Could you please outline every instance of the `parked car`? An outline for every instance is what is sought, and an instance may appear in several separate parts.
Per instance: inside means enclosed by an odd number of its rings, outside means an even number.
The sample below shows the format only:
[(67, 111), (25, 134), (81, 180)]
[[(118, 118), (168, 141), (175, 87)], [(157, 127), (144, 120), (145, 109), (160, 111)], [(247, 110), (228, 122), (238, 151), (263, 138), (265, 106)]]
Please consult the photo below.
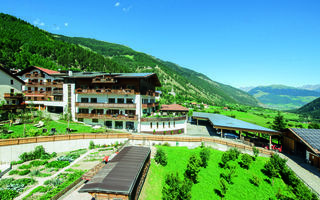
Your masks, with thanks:
[(235, 139), (239, 139), (239, 136), (235, 134), (231, 133), (224, 133), (224, 137), (227, 138)]

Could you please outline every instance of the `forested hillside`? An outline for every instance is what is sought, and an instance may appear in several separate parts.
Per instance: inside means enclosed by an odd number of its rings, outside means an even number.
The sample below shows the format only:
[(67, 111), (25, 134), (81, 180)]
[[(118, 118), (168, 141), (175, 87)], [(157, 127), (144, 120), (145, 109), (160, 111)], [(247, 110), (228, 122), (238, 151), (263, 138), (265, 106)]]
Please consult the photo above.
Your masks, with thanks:
[(93, 39), (74, 37), (69, 37), (58, 35), (56, 37), (64, 41), (82, 46), (82, 47), (90, 49), (109, 58), (118, 64), (140, 72), (154, 72), (158, 74), (163, 86), (162, 90), (165, 95), (173, 90), (178, 96), (167, 95), (166, 98), (172, 101), (182, 102), (186, 100), (192, 100), (193, 98), (197, 98), (199, 102), (203, 102), (211, 104), (222, 104), (226, 102), (244, 104), (257, 106), (258, 101), (250, 95), (238, 89), (214, 81), (202, 74), (189, 69), (187, 69), (170, 62), (163, 61), (147, 54), (135, 51), (128, 47), (122, 45), (110, 43)]
[(270, 86), (262, 86), (256, 87), (250, 90), (249, 93), (250, 94), (257, 98), (260, 102), (264, 104), (268, 107), (277, 109), (284, 110), (296, 109), (312, 101), (318, 97), (320, 97), (320, 93), (315, 91), (308, 90), (297, 88), (280, 85), (272, 85)]
[[(24, 21), (9, 15), (0, 13), (0, 64), (7, 68), (12, 68), (23, 69), (29, 66), (38, 66), (50, 69), (59, 70), (72, 69), (70, 70), (93, 71), (118, 72), (154, 72), (158, 74), (163, 87), (158, 89), (162, 91), (164, 103), (191, 101), (203, 102), (210, 104), (222, 105), (226, 103), (235, 103), (257, 106), (257, 100), (250, 95), (233, 87), (214, 82), (204, 75), (188, 69), (179, 66), (173, 63), (163, 61), (146, 54), (135, 51), (125, 46), (84, 38), (72, 38), (59, 35), (54, 35), (38, 28)], [(172, 90), (176, 95), (169, 94)]]
[(305, 105), (298, 109), (297, 109), (296, 113), (300, 114), (307, 117), (312, 117), (312, 118), (320, 120), (320, 98), (318, 98), (313, 101)]

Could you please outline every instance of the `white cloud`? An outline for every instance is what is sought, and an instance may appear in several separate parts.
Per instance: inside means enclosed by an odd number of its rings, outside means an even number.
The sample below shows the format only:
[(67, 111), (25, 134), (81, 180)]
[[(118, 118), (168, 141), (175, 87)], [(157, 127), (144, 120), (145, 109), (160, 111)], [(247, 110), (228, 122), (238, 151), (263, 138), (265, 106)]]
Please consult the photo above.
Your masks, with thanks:
[(38, 18), (37, 19), (33, 21), (34, 25), (39, 26), (43, 26), (46, 24), (43, 22)]
[(116, 7), (120, 6), (120, 2), (116, 2), (114, 6)]
[(125, 12), (131, 11), (129, 10), (133, 7), (131, 6), (130, 6), (126, 8), (121, 9)]
[(68, 25), (68, 22), (65, 22), (64, 25), (66, 27), (68, 27), (69, 23)]

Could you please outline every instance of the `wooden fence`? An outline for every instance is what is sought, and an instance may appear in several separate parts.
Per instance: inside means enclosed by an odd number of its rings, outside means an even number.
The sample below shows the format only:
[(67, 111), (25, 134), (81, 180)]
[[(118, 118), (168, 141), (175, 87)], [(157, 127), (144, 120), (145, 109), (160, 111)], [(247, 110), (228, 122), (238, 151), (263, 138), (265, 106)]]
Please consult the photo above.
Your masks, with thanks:
[[(72, 134), (64, 135), (44, 136), (24, 138), (6, 139), (0, 140), (0, 146), (6, 146), (24, 144), (34, 143), (47, 142), (60, 141), (67, 140), (90, 139), (109, 139), (126, 138), (132, 140), (141, 140), (162, 141), (166, 141), (187, 142), (209, 142), (216, 143), (240, 149), (252, 151), (252, 146), (245, 144), (240, 143), (222, 139), (218, 138), (206, 137), (194, 137), (172, 136), (168, 136), (146, 135), (138, 135), (126, 133), (121, 133), (117, 134), (115, 133), (113, 134)], [(274, 152), (258, 147), (259, 151), (264, 154), (270, 155)]]

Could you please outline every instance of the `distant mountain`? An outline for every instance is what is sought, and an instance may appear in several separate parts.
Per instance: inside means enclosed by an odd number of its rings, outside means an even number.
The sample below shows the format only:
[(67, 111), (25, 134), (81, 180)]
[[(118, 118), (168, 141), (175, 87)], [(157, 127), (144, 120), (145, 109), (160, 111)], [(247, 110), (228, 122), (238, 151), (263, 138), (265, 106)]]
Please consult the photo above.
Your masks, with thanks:
[(248, 92), (252, 89), (256, 87), (253, 86), (250, 86), (246, 87), (239, 87), (239, 89), (243, 91)]
[[(39, 66), (50, 69), (59, 70), (97, 71), (110, 72), (156, 72), (163, 86), (157, 89), (162, 91), (162, 99), (163, 103), (181, 103), (187, 101), (203, 102), (209, 104), (223, 105), (227, 103), (257, 106), (258, 102), (254, 97), (238, 89), (214, 81), (203, 74), (181, 67), (176, 64), (158, 59), (147, 54), (135, 51), (128, 47), (121, 45), (85, 38), (73, 38), (60, 35), (53, 35), (11, 15), (0, 13), (0, 64), (7, 68), (11, 68), (24, 69), (30, 66)], [(168, 93), (174, 90), (175, 96)]]
[(311, 90), (315, 91), (320, 92), (320, 84), (316, 84), (318, 85), (305, 85), (301, 87), (298, 88), (304, 89)]
[(310, 102), (319, 97), (320, 97), (320, 93), (315, 91), (308, 90), (292, 87), (281, 85), (271, 85), (269, 86), (262, 86), (256, 87), (250, 90), (248, 93), (252, 95), (256, 98), (267, 107), (282, 110), (289, 110), (296, 109)]
[(320, 119), (320, 98), (318, 98), (313, 101), (307, 104), (296, 110), (296, 114), (297, 113), (301, 114), (305, 116), (309, 116), (315, 119)]

